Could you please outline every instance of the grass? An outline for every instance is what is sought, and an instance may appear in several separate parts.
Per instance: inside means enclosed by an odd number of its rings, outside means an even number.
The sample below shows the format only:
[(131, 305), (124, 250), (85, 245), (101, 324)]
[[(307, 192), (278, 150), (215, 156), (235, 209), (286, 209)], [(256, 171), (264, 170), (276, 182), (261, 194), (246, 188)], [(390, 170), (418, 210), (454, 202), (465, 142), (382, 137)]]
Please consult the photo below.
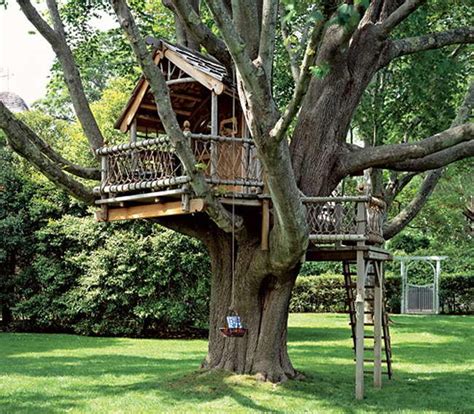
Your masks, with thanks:
[(294, 365), (308, 376), (305, 381), (291, 381), (281, 385), (258, 383), (251, 376), (235, 376), (224, 373), (203, 373), (196, 370), (206, 351), (206, 340), (152, 340), (113, 338), (93, 338), (67, 335), (27, 334), (0, 334), (0, 413), (145, 413), (168, 412), (191, 413), (221, 412), (330, 413), (402, 412), (406, 413), (435, 412), (442, 413), (455, 412), (474, 413), (474, 317), (440, 316), (395, 316), (392, 329), (395, 377), (391, 382), (384, 378), (383, 390), (372, 389), (371, 378), (367, 376), (366, 400), (357, 402), (353, 398), (354, 364), (346, 315), (324, 314), (295, 314), (290, 317), (289, 348)]

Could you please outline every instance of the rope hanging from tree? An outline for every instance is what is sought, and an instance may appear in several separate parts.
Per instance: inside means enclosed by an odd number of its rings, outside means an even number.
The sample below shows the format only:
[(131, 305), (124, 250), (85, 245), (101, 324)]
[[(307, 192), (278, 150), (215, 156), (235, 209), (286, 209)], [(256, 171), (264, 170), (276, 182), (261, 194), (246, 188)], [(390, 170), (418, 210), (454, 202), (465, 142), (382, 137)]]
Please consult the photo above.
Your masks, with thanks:
[[(235, 310), (235, 187), (232, 187), (232, 206), (231, 210), (232, 216), (231, 249), (231, 302), (228, 315), (227, 315), (224, 327), (220, 329), (222, 334), (226, 337), (243, 337), (248, 330), (243, 325), (240, 317)], [(236, 124), (236, 109), (235, 70), (233, 70), (233, 82), (234, 84), (232, 98), (232, 130), (231, 134), (233, 139), (238, 129), (238, 125), (234, 125), (234, 121)], [(233, 179), (235, 182), (236, 155), (235, 146), (235, 139), (232, 142), (232, 171)]]

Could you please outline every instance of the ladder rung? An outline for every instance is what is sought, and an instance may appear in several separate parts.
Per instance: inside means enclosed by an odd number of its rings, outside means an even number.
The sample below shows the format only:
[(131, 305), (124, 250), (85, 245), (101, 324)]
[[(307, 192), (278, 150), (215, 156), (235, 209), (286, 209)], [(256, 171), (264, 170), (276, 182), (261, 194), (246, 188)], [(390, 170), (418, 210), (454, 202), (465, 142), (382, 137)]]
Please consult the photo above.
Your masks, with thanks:
[[(369, 322), (367, 322), (363, 324), (365, 325), (363, 326), (374, 326), (374, 323)], [(351, 325), (354, 323), (350, 322), (347, 324)]]
[[(371, 311), (364, 311), (364, 314), (372, 315), (374, 313)], [(355, 314), (358, 312), (354, 311), (348, 311), (347, 313), (352, 314), (350, 313)]]
[[(391, 376), (392, 375), (387, 372), (382, 371), (381, 374), (383, 375), (387, 375)], [(371, 371), (366, 371), (365, 369), (364, 374), (373, 374), (373, 373), (372, 369)]]
[[(364, 359), (364, 362), (369, 362), (373, 363), (376, 362), (372, 359)], [(385, 360), (381, 360), (382, 363), (387, 363), (387, 360), (383, 359)], [(356, 361), (356, 358), (352, 359), (355, 361)]]
[[(372, 335), (365, 335), (364, 338), (367, 339), (374, 339), (374, 336)], [(383, 336), (380, 337), (383, 339), (385, 339), (385, 337)], [(353, 334), (352, 336), (351, 334), (351, 338), (354, 338)]]
[[(376, 287), (372, 285), (367, 285), (363, 287), (367, 289), (372, 289)], [(355, 283), (353, 283), (348, 286), (351, 288), (357, 288), (357, 284)]]

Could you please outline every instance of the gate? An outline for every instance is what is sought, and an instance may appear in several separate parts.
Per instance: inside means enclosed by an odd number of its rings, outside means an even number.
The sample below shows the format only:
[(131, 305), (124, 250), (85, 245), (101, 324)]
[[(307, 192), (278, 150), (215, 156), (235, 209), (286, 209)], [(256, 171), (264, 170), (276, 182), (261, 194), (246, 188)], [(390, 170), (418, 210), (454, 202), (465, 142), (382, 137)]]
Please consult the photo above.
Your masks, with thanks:
[[(402, 282), (401, 313), (437, 314), (440, 308), (439, 303), (439, 280), (441, 272), (441, 261), (446, 259), (446, 256), (398, 256), (394, 258), (400, 262), (400, 266)], [(420, 285), (421, 284), (408, 283), (408, 269), (412, 263), (423, 262), (428, 264), (433, 271), (432, 283)]]
[(407, 296), (406, 313), (436, 313), (435, 306), (435, 297), (434, 299), (435, 291), (435, 287), (433, 283), (431, 284), (421, 285), (407, 284)]

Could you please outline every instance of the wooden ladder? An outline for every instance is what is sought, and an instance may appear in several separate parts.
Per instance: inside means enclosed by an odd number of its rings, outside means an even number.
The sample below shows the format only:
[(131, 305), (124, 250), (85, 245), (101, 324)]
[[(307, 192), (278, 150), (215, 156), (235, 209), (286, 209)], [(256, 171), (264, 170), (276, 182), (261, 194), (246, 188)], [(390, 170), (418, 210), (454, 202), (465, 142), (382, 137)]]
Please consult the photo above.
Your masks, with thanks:
[[(343, 271), (346, 294), (351, 327), (354, 352), (356, 348), (356, 314), (355, 301), (356, 283), (353, 282), (352, 278), (354, 275), (351, 270), (350, 263), (347, 261), (343, 261)], [(385, 353), (385, 358), (381, 361), (386, 364), (387, 371), (382, 373), (388, 376), (390, 380), (392, 377), (392, 356), (391, 341), (389, 327), (389, 320), (385, 305), (385, 301), (382, 301), (382, 336), (384, 345), (383, 350)], [(373, 301), (373, 295), (366, 295), (365, 301), (369, 303)], [(368, 278), (373, 280), (377, 276), (372, 272), (368, 273)], [(374, 326), (373, 322), (369, 322), (364, 321), (364, 326)], [(374, 339), (374, 335), (364, 335), (364, 339)], [(373, 321), (373, 311), (364, 311), (364, 314), (371, 315)], [(374, 363), (374, 359), (364, 359), (364, 362)], [(366, 285), (365, 288), (369, 290), (374, 288), (376, 286)], [(373, 351), (372, 347), (366, 347), (363, 351)], [(372, 373), (372, 371), (363, 371), (366, 373)], [(384, 288), (382, 285), (382, 293)]]

